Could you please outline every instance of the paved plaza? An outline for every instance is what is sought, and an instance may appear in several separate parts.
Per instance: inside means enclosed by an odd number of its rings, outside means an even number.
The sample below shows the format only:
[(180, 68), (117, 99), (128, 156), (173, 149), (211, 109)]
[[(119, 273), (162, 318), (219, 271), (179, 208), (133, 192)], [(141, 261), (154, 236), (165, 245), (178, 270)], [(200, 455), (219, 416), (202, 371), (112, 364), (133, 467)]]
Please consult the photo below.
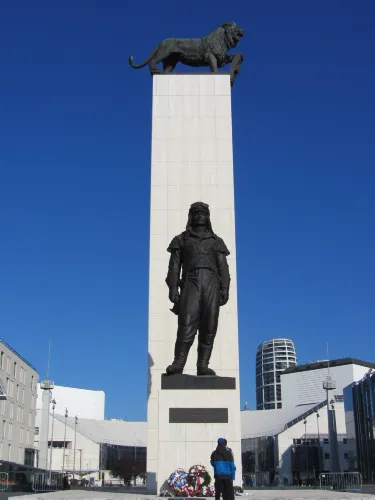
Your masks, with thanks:
[[(235, 497), (239, 500), (242, 498), (250, 500), (329, 500), (347, 499), (351, 498), (355, 499), (374, 500), (374, 496), (364, 493), (336, 492), (330, 491), (297, 489), (279, 490), (256, 490), (247, 492), (240, 496)], [(21, 499), (34, 500), (97, 500), (156, 500), (160, 498), (155, 495), (120, 492), (117, 493), (92, 490), (68, 490), (49, 493), (41, 493), (21, 496), (12, 496), (12, 500)]]

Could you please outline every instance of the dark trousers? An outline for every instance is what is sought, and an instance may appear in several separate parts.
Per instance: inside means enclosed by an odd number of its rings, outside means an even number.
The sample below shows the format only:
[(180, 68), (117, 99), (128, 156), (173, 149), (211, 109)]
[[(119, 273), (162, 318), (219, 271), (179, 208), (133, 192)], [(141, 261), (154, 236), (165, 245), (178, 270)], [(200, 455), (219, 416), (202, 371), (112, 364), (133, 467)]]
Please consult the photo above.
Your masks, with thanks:
[(198, 330), (199, 330), (198, 341), (198, 363), (203, 365), (208, 364), (211, 354), (218, 326), (218, 322), (220, 306), (220, 280), (218, 276), (208, 269), (200, 268), (188, 274), (185, 280), (181, 293), (179, 308), (177, 337), (175, 351), (175, 358), (184, 363)]
[(233, 481), (230, 479), (215, 478), (215, 500), (220, 500), (220, 495), (224, 496), (223, 497), (223, 500), (234, 500), (234, 494)]

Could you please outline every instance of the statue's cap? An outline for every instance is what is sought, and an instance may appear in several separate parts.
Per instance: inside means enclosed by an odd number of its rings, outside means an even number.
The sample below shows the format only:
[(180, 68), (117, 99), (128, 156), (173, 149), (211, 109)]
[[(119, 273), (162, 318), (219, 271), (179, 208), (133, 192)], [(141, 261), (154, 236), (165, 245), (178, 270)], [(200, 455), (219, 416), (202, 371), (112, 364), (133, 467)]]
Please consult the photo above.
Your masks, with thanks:
[(192, 213), (196, 211), (203, 211), (210, 215), (209, 206), (209, 205), (202, 202), (194, 202), (190, 207), (189, 213)]

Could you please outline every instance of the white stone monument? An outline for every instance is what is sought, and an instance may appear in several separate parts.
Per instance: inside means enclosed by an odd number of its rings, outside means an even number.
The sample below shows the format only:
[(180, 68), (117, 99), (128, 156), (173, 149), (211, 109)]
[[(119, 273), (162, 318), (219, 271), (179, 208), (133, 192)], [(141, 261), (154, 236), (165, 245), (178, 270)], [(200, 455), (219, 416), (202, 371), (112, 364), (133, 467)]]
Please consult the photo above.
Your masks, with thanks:
[[(149, 365), (147, 469), (149, 489), (158, 492), (173, 471), (178, 468), (187, 468), (200, 463), (206, 466), (211, 474), (210, 457), (219, 437), (226, 438), (234, 454), (237, 471), (235, 485), (242, 483), (240, 415), (238, 333), (234, 195), (231, 98), (230, 75), (209, 73), (190, 74), (163, 74), (153, 76), (151, 198), (149, 293), (149, 338), (148, 343)], [(177, 318), (170, 310), (172, 306), (168, 299), (168, 288), (165, 282), (169, 262), (168, 245), (173, 237), (185, 230), (190, 205), (197, 201), (209, 204), (213, 231), (223, 238), (230, 252), (228, 259), (231, 277), (230, 297), (228, 303), (220, 309), (219, 326), (210, 363), (218, 376), (234, 378), (232, 388), (200, 388), (201, 380), (189, 387), (181, 388), (162, 388), (162, 375), (172, 361), (177, 330)], [(188, 357), (184, 373), (196, 375), (197, 338)]]

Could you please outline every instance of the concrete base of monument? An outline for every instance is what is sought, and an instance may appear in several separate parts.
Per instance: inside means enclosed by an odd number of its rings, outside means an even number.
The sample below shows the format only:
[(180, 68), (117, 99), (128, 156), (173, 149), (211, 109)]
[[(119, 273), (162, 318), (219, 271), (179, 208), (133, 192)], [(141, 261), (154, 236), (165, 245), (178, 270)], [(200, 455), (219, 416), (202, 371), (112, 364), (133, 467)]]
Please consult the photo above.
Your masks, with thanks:
[[(194, 465), (203, 464), (213, 477), (213, 470), (210, 464), (211, 454), (216, 447), (218, 438), (222, 437), (227, 439), (228, 445), (233, 451), (235, 459), (238, 458), (238, 464), (240, 468), (241, 460), (240, 413), (238, 409), (238, 392), (236, 388), (236, 378), (232, 377), (182, 375), (169, 375), (161, 374), (161, 388), (158, 392), (158, 459), (157, 482), (159, 490), (175, 470), (181, 468), (187, 471)], [(241, 486), (242, 480), (240, 471), (235, 482)]]
[(163, 374), (161, 380), (161, 389), (172, 390), (214, 390), (236, 389), (236, 379), (233, 377), (207, 376), (197, 376), (185, 374), (179, 374), (171, 375)]

